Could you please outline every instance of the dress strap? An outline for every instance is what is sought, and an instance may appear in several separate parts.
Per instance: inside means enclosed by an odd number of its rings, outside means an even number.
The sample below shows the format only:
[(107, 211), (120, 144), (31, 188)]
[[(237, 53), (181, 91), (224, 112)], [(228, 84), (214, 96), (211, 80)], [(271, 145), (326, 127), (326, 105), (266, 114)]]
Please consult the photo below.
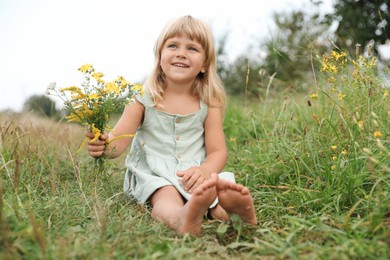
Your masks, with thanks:
[(200, 109), (201, 113), (204, 117), (205, 118), (207, 117), (208, 111), (208, 105), (201, 100), (200, 101)]
[(206, 103), (204, 103), (201, 99), (200, 102), (200, 107), (202, 110), (205, 109), (207, 110), (208, 107)]
[(142, 94), (136, 94), (135, 97), (138, 101), (146, 107), (153, 107), (154, 105), (154, 103), (150, 95), (146, 92), (141, 95)]

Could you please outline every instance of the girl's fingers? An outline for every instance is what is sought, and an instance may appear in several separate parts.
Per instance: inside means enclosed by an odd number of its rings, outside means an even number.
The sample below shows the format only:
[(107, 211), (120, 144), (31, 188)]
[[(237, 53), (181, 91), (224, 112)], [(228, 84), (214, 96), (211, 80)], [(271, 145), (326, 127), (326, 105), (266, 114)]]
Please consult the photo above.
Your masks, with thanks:
[(94, 138), (94, 134), (91, 132), (90, 131), (86, 131), (85, 134), (86, 137), (90, 138)]
[[(105, 133), (102, 135), (101, 135), (99, 139), (95, 141), (87, 143), (87, 150), (89, 155), (95, 158), (102, 156), (104, 152), (105, 146), (105, 140), (108, 139), (108, 135)], [(85, 134), (86, 137), (92, 139), (94, 138), (94, 134), (92, 132), (87, 130)]]
[(200, 167), (192, 167), (184, 171), (177, 172), (177, 177), (181, 177), (180, 184), (184, 185), (184, 189), (190, 193), (206, 180), (203, 173), (197, 169)]
[(88, 152), (90, 156), (95, 157), (99, 157), (103, 155), (103, 151), (96, 152), (92, 152), (90, 151)]
[(190, 192), (191, 193), (195, 188), (201, 184), (203, 178), (202, 178), (200, 174), (194, 174), (188, 181), (185, 186), (184, 189)]
[(191, 178), (192, 174), (190, 174), (189, 170), (184, 170), (186, 171), (181, 171), (176, 173), (178, 177), (181, 177), (180, 184), (184, 185), (183, 184), (185, 183)]
[(90, 151), (103, 151), (105, 147), (104, 144), (96, 144), (94, 141), (93, 143), (89, 143), (87, 146), (87, 150)]
[[(86, 131), (85, 136), (91, 139), (95, 138), (95, 135), (90, 131)], [(103, 133), (99, 138), (100, 140), (104, 140), (108, 139), (108, 135), (107, 133)]]
[(108, 134), (105, 133), (101, 135), (99, 139), (101, 140), (105, 140), (108, 139)]
[(100, 157), (104, 152), (104, 150), (105, 146), (103, 145), (97, 145), (93, 143), (92, 144), (88, 144), (87, 146), (87, 150), (90, 156), (91, 155), (93, 157)]

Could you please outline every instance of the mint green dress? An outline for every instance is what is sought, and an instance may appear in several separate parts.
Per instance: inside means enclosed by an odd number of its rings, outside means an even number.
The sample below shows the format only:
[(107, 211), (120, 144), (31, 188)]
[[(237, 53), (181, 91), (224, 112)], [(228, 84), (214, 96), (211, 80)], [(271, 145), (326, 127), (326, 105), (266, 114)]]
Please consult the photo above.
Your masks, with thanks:
[[(176, 173), (187, 169), (193, 166), (199, 166), (204, 162), (206, 154), (204, 138), (204, 124), (208, 111), (208, 107), (204, 102), (200, 101), (200, 109), (192, 114), (186, 115), (170, 114), (156, 109), (150, 96), (146, 92), (143, 96), (137, 95), (136, 98), (145, 108), (143, 122), (132, 141), (131, 149), (126, 159), (126, 165), (127, 169), (124, 181), (124, 193), (133, 197), (141, 204), (145, 203), (156, 190), (167, 185), (173, 185), (187, 201), (192, 195), (184, 190)], [(218, 176), (233, 181), (235, 176), (231, 173), (222, 173)], [(217, 203), (216, 199), (213, 205)]]

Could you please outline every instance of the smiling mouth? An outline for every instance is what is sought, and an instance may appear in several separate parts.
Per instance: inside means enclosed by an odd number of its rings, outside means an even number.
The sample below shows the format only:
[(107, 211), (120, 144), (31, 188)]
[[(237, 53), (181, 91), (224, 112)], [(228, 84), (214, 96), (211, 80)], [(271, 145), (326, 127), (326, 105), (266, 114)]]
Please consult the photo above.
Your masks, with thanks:
[(188, 68), (189, 66), (186, 65), (181, 63), (173, 63), (172, 65), (176, 67), (184, 68)]

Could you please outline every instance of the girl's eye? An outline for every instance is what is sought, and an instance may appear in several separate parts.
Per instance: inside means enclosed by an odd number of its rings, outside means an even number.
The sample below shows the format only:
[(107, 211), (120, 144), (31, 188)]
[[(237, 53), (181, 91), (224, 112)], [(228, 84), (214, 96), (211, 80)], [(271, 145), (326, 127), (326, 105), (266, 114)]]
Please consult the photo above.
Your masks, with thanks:
[(170, 44), (166, 47), (171, 48), (177, 48), (177, 45), (175, 44)]
[(198, 51), (197, 48), (193, 47), (189, 47), (190, 52), (191, 51), (193, 51), (197, 52)]

